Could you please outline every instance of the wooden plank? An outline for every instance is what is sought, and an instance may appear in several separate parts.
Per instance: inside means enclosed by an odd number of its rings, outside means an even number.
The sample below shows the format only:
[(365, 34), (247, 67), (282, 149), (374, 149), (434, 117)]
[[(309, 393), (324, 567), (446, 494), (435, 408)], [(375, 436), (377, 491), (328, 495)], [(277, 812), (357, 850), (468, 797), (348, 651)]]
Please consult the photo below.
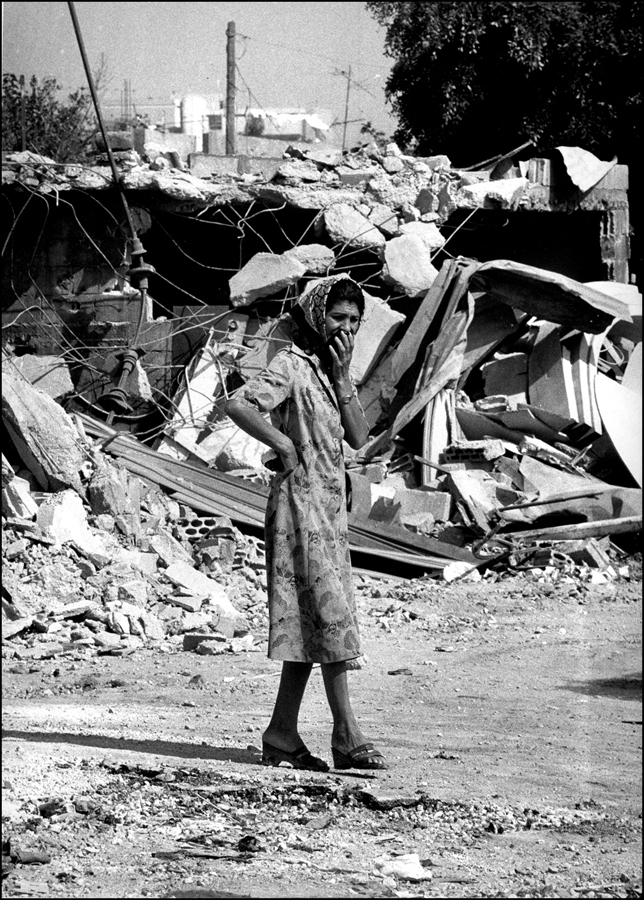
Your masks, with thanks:
[(642, 525), (642, 515), (613, 519), (599, 520), (592, 522), (579, 523), (563, 526), (557, 526), (540, 529), (513, 532), (503, 531), (504, 538), (509, 536), (523, 540), (535, 541), (540, 540), (579, 540), (584, 538), (641, 531)]
[(431, 537), (415, 534), (405, 528), (399, 528), (375, 521), (358, 519), (354, 520), (350, 513), (348, 517), (350, 526), (367, 533), (386, 538), (396, 543), (425, 552), (455, 560), (470, 562), (477, 562), (472, 554), (466, 550)]

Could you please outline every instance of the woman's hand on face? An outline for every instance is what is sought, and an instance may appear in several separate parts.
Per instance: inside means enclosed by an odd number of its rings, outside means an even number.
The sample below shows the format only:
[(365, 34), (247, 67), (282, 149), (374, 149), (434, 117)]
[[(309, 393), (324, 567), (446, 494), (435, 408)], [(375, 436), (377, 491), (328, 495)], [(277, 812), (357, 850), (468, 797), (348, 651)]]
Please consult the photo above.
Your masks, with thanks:
[(346, 381), (349, 377), (349, 372), (354, 346), (354, 336), (351, 332), (347, 332), (343, 330), (339, 330), (334, 333), (328, 345), (332, 363), (332, 370), (333, 378), (336, 383)]

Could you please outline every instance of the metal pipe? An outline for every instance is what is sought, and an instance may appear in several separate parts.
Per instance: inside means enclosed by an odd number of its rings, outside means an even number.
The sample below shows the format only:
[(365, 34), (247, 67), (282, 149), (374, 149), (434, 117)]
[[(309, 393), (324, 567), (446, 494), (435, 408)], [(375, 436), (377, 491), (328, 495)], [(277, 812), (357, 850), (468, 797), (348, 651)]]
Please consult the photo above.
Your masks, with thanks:
[(133, 219), (125, 195), (120, 177), (110, 147), (101, 111), (98, 97), (89, 65), (81, 32), (73, 1), (68, 0), (68, 5), (88, 82), (100, 129), (105, 145), (110, 167), (122, 201), (126, 217), (133, 239), (137, 239), (137, 234)]

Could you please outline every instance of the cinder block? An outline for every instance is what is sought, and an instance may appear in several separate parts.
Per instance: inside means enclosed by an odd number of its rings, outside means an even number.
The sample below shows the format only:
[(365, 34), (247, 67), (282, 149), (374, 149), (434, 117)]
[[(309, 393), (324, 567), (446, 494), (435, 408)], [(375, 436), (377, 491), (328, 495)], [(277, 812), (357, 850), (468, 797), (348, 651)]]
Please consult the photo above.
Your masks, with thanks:
[(426, 514), (431, 516), (437, 521), (449, 521), (452, 505), (452, 496), (446, 492), (426, 490), (398, 490), (393, 501), (400, 504), (400, 516), (403, 521), (406, 515)]

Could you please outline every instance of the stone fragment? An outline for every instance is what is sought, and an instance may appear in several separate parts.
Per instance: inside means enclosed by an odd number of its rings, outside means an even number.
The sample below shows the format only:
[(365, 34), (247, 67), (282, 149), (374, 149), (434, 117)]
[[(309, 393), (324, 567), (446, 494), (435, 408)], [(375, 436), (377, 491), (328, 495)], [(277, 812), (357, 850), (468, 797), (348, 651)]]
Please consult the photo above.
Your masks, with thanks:
[(431, 254), (440, 249), (445, 243), (446, 239), (441, 233), (436, 225), (431, 223), (417, 221), (403, 224), (400, 228), (401, 234), (409, 234), (418, 235)]
[(363, 291), (365, 299), (365, 309), (363, 319), (359, 330), (356, 336), (350, 370), (352, 377), (357, 385), (362, 384), (368, 377), (389, 345), (398, 327), (406, 319), (404, 315), (393, 310), (383, 301)]
[(182, 649), (186, 651), (190, 651), (194, 650), (205, 641), (207, 641), (221, 644), (226, 642), (227, 638), (222, 634), (218, 634), (210, 632), (204, 633), (197, 633), (191, 632), (189, 633), (184, 633), (182, 641)]
[(322, 275), (328, 275), (335, 264), (335, 255), (331, 249), (321, 244), (307, 244), (294, 247), (290, 250), (286, 251), (283, 256), (294, 258), (302, 264), (305, 268), (306, 273)]
[(524, 195), (529, 183), (527, 178), (520, 177), (461, 186), (456, 195), (456, 204), (462, 208), (516, 208), (520, 200)]
[(163, 530), (149, 537), (149, 544), (153, 551), (157, 554), (160, 561), (166, 567), (171, 565), (176, 562), (182, 562), (190, 565), (192, 561), (192, 556), (180, 541), (175, 538), (166, 531)]
[(110, 649), (120, 647), (122, 642), (119, 634), (107, 631), (99, 631), (94, 634), (94, 641), (97, 646)]
[(3, 422), (23, 462), (36, 478), (43, 491), (72, 488), (81, 496), (85, 495), (80, 475), (86, 460), (78, 432), (72, 420), (58, 403), (42, 391), (37, 390), (22, 376), (10, 369), (8, 365), (3, 365), (2, 390), (2, 404)]
[(189, 591), (196, 597), (208, 597), (211, 604), (217, 607), (226, 614), (234, 618), (239, 615), (230, 601), (224, 588), (215, 581), (185, 563), (178, 562), (172, 564), (165, 572), (166, 577), (174, 584)]
[(8, 517), (13, 517), (30, 520), (34, 518), (38, 509), (38, 505), (31, 495), (29, 482), (25, 479), (18, 476), (13, 476), (7, 485), (2, 489), (2, 514)]
[(435, 519), (431, 513), (403, 513), (399, 511), (399, 521), (410, 530), (420, 534), (430, 534), (435, 523)]
[(119, 554), (119, 559), (127, 563), (132, 567), (147, 575), (156, 575), (158, 570), (158, 555), (154, 552), (147, 552), (139, 550), (122, 549)]
[(364, 185), (373, 177), (378, 173), (378, 169), (371, 167), (367, 169), (355, 169), (351, 167), (344, 166), (340, 166), (335, 170), (342, 185), (356, 187), (360, 185)]
[(282, 163), (277, 170), (275, 177), (276, 178), (286, 184), (296, 185), (302, 182), (316, 183), (320, 181), (321, 177), (321, 172), (312, 160), (297, 160), (293, 159)]
[(402, 157), (402, 151), (396, 143), (392, 141), (387, 144), (385, 148), (385, 155), (388, 157)]
[(51, 495), (45, 499), (38, 509), (36, 520), (38, 526), (53, 537), (58, 545), (71, 541), (88, 554), (94, 553), (105, 554), (107, 550), (104, 542), (90, 530), (85, 509), (82, 500), (75, 491), (69, 489)]
[(30, 628), (33, 622), (33, 616), (26, 616), (13, 621), (2, 619), (2, 637), (3, 641), (12, 637)]
[(438, 275), (437, 269), (432, 265), (429, 252), (424, 242), (417, 234), (406, 234), (388, 241), (385, 247), (384, 255), (383, 278), (410, 297), (417, 297), (426, 292)]
[(342, 245), (347, 245), (355, 248), (368, 249), (376, 249), (382, 247), (386, 241), (384, 235), (364, 216), (354, 207), (344, 203), (336, 203), (324, 211), (324, 225), (331, 240)]
[(198, 612), (203, 604), (204, 596), (191, 596), (171, 595), (166, 598), (168, 602), (191, 613), (195, 613)]
[(139, 620), (142, 624), (147, 639), (160, 640), (165, 637), (165, 630), (160, 619), (153, 613), (143, 610), (139, 610)]
[(386, 156), (382, 162), (382, 166), (387, 173), (391, 175), (396, 174), (405, 168), (405, 163), (399, 156)]
[(401, 519), (403, 515), (424, 514), (430, 515), (437, 521), (449, 521), (452, 507), (452, 498), (449, 493), (437, 491), (408, 489), (398, 489), (394, 496), (394, 503), (400, 504)]
[(88, 484), (88, 499), (93, 515), (110, 515), (115, 519), (120, 516), (131, 514), (134, 510), (127, 489), (127, 474), (101, 455), (96, 454), (94, 460), (94, 469)]
[(55, 356), (43, 356), (32, 354), (26, 354), (22, 356), (13, 358), (13, 364), (35, 388), (44, 392), (52, 398), (56, 399), (72, 392), (74, 388), (67, 363), (63, 357)]
[(130, 622), (128, 616), (117, 610), (112, 610), (109, 615), (109, 626), (114, 633), (121, 635), (121, 634), (128, 635), (131, 633)]
[(277, 255), (269, 253), (256, 253), (244, 267), (229, 280), (230, 294), (230, 301), (233, 307), (246, 306), (258, 299), (271, 296), (283, 289), (297, 282), (305, 274), (306, 270), (304, 266), (298, 259), (284, 255)]
[(117, 595), (119, 600), (127, 603), (131, 603), (138, 607), (144, 608), (148, 600), (149, 586), (147, 581), (140, 579), (134, 579), (118, 585), (118, 590)]
[(378, 203), (374, 203), (367, 214), (367, 219), (388, 237), (393, 237), (399, 234), (400, 230), (397, 213), (388, 206)]

